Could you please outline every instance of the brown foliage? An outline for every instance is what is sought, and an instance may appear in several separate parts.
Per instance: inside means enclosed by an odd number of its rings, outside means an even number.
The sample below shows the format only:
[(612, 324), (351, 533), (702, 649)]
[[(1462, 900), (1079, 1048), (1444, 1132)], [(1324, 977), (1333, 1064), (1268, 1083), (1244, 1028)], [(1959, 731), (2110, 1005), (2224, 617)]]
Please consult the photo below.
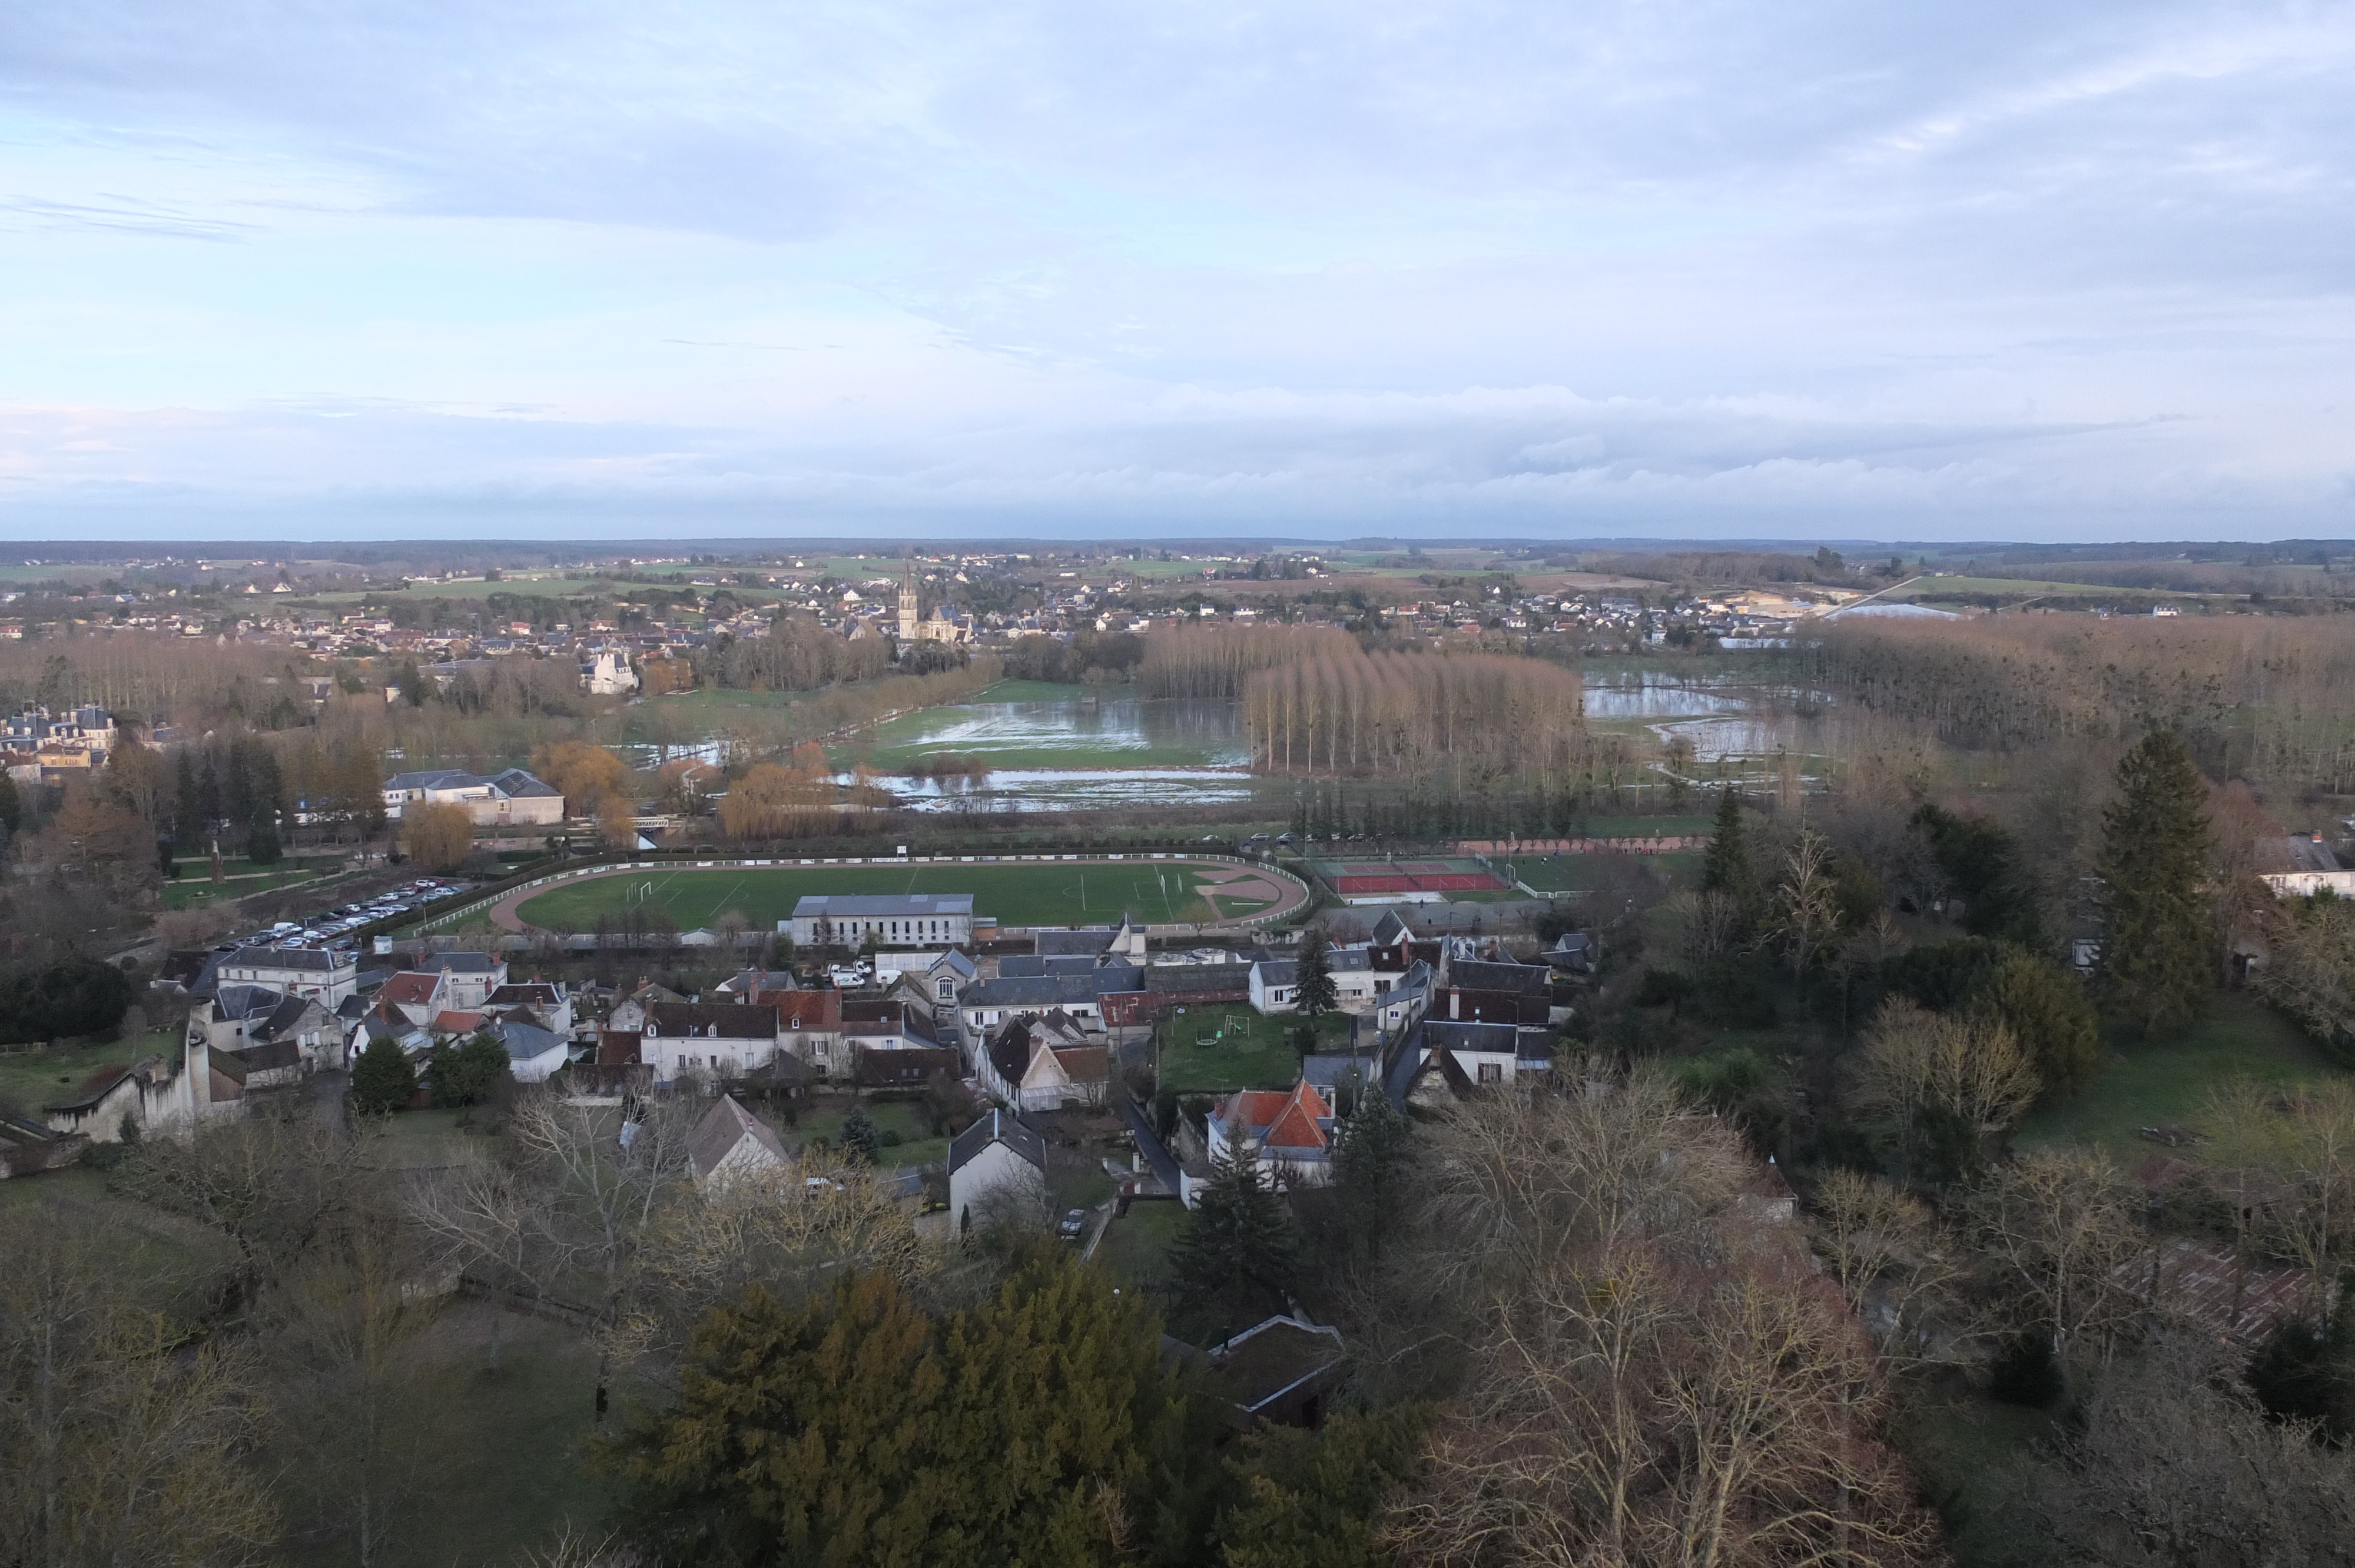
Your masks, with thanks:
[(471, 815), (464, 807), (453, 804), (413, 804), (405, 809), (401, 820), (401, 840), (406, 854), (437, 870), (453, 870), (463, 863), (473, 848), (474, 826)]

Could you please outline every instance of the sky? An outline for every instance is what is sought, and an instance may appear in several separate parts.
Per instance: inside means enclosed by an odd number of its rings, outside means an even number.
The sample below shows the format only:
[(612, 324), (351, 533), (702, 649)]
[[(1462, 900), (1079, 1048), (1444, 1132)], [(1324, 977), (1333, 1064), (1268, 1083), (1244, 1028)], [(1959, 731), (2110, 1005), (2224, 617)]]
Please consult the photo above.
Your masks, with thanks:
[(2355, 524), (2355, 4), (1646, 0), (1330, 4), (924, 3), (39, 0), (0, 9), (0, 538), (1235, 536), (2118, 539), (2346, 537)]

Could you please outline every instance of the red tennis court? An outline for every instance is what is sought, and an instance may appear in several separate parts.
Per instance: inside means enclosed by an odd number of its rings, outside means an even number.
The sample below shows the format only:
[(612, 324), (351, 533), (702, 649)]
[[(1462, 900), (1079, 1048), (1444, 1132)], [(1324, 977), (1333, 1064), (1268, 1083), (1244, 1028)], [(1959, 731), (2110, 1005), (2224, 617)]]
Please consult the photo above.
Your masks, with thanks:
[(1444, 858), (1405, 861), (1358, 860), (1317, 861), (1316, 868), (1338, 895), (1345, 898), (1391, 894), (1466, 892), (1494, 892), (1510, 885), (1472, 859)]

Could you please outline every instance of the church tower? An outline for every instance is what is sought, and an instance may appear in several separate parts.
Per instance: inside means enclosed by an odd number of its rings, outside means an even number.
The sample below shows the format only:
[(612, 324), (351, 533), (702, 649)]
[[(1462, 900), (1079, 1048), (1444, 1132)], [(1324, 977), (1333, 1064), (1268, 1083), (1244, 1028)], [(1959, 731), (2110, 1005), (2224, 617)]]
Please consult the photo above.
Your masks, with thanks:
[(901, 644), (911, 644), (921, 639), (919, 595), (913, 572), (912, 559), (903, 564), (902, 580), (899, 591), (897, 607), (898, 636)]

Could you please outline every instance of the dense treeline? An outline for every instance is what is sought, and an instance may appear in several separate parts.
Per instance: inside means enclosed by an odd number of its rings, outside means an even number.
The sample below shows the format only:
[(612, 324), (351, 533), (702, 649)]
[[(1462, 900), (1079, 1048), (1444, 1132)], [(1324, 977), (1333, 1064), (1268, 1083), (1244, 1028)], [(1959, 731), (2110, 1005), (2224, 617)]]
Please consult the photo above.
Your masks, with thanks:
[(1288, 772), (1332, 772), (1418, 778), (1444, 766), (1454, 770), (1535, 775), (1541, 784), (1576, 772), (1587, 751), (1581, 680), (1574, 673), (1538, 661), (1482, 654), (1364, 653), (1347, 641), (1251, 674), (1242, 694), (1244, 720), (1256, 766)]
[(720, 639), (690, 655), (698, 683), (730, 689), (758, 691), (809, 691), (844, 683), (873, 680), (886, 673), (891, 663), (891, 648), (879, 635), (847, 639), (826, 629), (805, 612), (780, 616), (766, 634), (758, 637)]
[(2355, 791), (2355, 715), (2345, 697), (2355, 686), (2355, 625), (2337, 618), (2124, 620), (2004, 615), (1959, 622), (1842, 622), (1798, 655), (1803, 672), (1844, 704), (1906, 720), (1964, 749), (2021, 750), (2064, 739), (2127, 740), (2157, 727), (2178, 731), (2211, 777), (2264, 779), (2295, 789)]
[(1318, 657), (1343, 658), (1358, 651), (1356, 641), (1347, 633), (1332, 627), (1220, 625), (1153, 630), (1147, 637), (1137, 680), (1144, 695), (1157, 697), (1239, 698), (1254, 673)]

